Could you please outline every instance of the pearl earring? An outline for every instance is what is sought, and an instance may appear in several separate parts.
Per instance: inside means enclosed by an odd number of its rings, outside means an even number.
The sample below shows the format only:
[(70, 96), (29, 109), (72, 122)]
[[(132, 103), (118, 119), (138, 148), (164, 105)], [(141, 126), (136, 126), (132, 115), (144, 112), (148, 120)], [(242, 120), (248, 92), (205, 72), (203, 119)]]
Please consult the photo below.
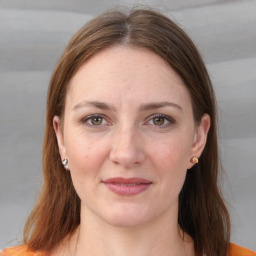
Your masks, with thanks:
[(68, 159), (63, 159), (62, 161), (62, 165), (63, 165), (65, 169), (67, 169)]

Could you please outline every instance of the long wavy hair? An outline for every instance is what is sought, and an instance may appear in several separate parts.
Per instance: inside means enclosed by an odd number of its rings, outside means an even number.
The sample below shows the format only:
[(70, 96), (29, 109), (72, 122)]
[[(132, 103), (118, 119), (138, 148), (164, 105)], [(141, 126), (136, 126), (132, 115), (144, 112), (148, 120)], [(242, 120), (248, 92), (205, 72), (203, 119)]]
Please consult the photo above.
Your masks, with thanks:
[(211, 119), (211, 124), (206, 145), (198, 164), (188, 171), (184, 185), (179, 196), (179, 203), (178, 222), (182, 230), (188, 233), (193, 239), (196, 252), (200, 255), (204, 253), (211, 256), (227, 255), (230, 236), (230, 219), (218, 185), (218, 179), (220, 167), (218, 151), (216, 120), (216, 105), (214, 91), (204, 63), (198, 51), (192, 41), (180, 27), (167, 17), (150, 9), (133, 9), (127, 12), (118, 10), (109, 11), (93, 19), (79, 30), (73, 37), (67, 46), (52, 76), (48, 91), (46, 124), (43, 148), (43, 167), (44, 183), (38, 200), (26, 223), (24, 231), (24, 243), (32, 250), (50, 251), (58, 245), (67, 235), (71, 235), (78, 228), (80, 221), (80, 200), (73, 186), (70, 173), (64, 170), (59, 154), (57, 142), (53, 126), (53, 118), (56, 114), (62, 118), (64, 111), (66, 94), (70, 79), (87, 60), (104, 49), (117, 45), (125, 45), (140, 48), (146, 48), (158, 55), (168, 63), (182, 78), (190, 94), (192, 101), (194, 120), (199, 123), (203, 114), (208, 113)]

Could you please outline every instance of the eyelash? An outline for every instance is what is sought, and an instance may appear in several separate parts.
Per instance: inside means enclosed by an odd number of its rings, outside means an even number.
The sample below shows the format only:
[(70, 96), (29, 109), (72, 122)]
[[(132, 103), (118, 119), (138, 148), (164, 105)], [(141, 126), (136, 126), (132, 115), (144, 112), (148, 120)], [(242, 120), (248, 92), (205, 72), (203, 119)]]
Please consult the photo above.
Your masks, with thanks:
[(176, 121), (171, 117), (164, 114), (155, 114), (151, 116), (150, 115), (150, 120), (148, 122), (152, 121), (157, 118), (161, 118), (164, 119), (164, 122), (168, 121), (167, 122), (169, 123), (165, 123), (161, 125), (151, 124), (152, 125), (160, 129), (163, 129), (169, 127), (171, 125), (176, 123)]
[[(146, 122), (147, 124), (152, 125), (160, 129), (163, 129), (168, 127), (171, 125), (176, 123), (176, 121), (171, 117), (164, 114), (154, 114), (147, 118), (148, 121)], [(101, 128), (102, 126), (109, 125), (109, 123), (106, 119), (106, 118), (104, 115), (100, 114), (94, 114), (86, 117), (81, 120), (81, 123), (86, 125), (87, 126), (94, 128)], [(106, 122), (108, 123), (108, 124), (98, 124), (100, 125), (89, 124), (88, 121), (92, 121), (93, 118), (97, 118), (101, 119)], [(150, 124), (148, 123), (152, 121), (157, 118), (161, 118), (164, 119), (164, 123), (165, 124), (158, 125), (154, 124)], [(169, 123), (165, 123), (166, 121)]]

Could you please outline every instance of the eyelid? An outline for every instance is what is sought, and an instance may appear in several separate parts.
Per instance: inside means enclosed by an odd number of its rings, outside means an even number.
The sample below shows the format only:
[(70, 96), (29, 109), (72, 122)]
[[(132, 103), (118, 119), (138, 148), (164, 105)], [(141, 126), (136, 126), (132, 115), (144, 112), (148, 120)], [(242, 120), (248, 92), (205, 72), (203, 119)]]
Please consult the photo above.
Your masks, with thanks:
[(165, 118), (170, 121), (173, 122), (175, 122), (174, 118), (173, 118), (170, 116), (165, 114), (157, 113), (158, 114), (154, 114), (149, 117), (152, 119), (156, 117), (161, 117)]

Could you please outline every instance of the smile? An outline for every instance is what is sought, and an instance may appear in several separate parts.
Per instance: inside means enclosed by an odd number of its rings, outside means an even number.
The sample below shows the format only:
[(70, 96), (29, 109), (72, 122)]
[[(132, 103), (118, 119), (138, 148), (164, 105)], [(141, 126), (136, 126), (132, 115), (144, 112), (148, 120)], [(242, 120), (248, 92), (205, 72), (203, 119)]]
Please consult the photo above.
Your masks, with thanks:
[(114, 177), (116, 178), (111, 178), (103, 181), (104, 184), (113, 192), (119, 195), (126, 196), (132, 196), (141, 193), (149, 188), (152, 183), (152, 182), (149, 181), (145, 179), (139, 178), (130, 178)]

